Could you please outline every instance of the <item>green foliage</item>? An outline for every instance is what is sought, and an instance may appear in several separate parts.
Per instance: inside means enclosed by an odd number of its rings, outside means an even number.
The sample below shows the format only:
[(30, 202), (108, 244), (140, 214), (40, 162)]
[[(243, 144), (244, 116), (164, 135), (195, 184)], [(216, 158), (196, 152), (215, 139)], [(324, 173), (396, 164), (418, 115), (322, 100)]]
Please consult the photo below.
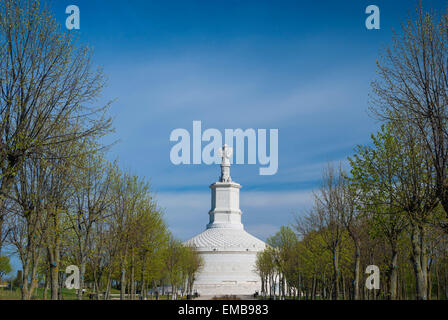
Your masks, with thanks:
[(12, 268), (10, 264), (10, 260), (9, 257), (5, 256), (0, 256), (0, 282), (1, 282), (3, 277), (8, 274), (12, 271)]
[(396, 242), (407, 224), (403, 203), (406, 196), (403, 190), (401, 183), (403, 179), (408, 179), (408, 169), (401, 166), (407, 162), (407, 154), (403, 143), (398, 136), (394, 135), (392, 124), (381, 126), (381, 131), (376, 134), (371, 136), (373, 146), (357, 146), (355, 150), (356, 154), (351, 158), (348, 159), (351, 167), (351, 176), (350, 180), (353, 187), (358, 191), (359, 199), (358, 206), (368, 214), (371, 218), (372, 227), (368, 230), (373, 237), (384, 237), (389, 241)]

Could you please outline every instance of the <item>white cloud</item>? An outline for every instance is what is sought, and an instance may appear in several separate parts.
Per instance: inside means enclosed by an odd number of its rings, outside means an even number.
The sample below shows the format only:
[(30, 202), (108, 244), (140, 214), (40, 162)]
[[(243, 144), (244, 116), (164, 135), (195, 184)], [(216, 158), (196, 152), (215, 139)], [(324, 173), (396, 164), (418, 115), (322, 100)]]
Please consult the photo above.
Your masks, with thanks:
[(308, 205), (312, 199), (312, 193), (309, 189), (305, 191), (279, 191), (265, 192), (251, 191), (245, 192), (240, 195), (240, 199), (241, 207), (257, 207), (276, 206), (296, 208), (296, 207)]
[(159, 192), (156, 197), (158, 201), (161, 206), (167, 209), (183, 209), (187, 208), (192, 209), (199, 209), (209, 205), (210, 199), (210, 194), (206, 192)]
[[(242, 219), (247, 231), (264, 240), (278, 231), (281, 225), (286, 225), (291, 223), (292, 213), (301, 211), (311, 205), (312, 201), (312, 194), (311, 190), (298, 191), (280, 191), (264, 192), (253, 191), (241, 192), (240, 197), (240, 206), (243, 211), (243, 215)], [(162, 192), (157, 195), (158, 204), (165, 209), (165, 218), (171, 230), (175, 236), (184, 240), (203, 231), (208, 221), (208, 212), (210, 209), (210, 192)]]
[[(294, 208), (300, 206), (306, 206), (310, 204), (312, 200), (312, 190), (305, 190), (303, 191), (273, 191), (269, 192), (263, 191), (248, 191), (240, 193), (240, 207), (255, 207), (278, 206)], [(175, 211), (193, 210), (210, 209), (210, 192), (159, 192), (156, 197), (161, 207), (165, 208), (170, 216), (175, 216), (179, 214)]]

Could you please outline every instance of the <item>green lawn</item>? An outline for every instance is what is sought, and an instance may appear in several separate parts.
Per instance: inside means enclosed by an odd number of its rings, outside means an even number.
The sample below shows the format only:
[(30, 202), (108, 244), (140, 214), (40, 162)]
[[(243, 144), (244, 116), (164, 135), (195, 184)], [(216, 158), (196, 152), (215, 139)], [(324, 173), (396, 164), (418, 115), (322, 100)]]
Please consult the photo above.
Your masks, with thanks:
[[(12, 290), (8, 288), (0, 288), (0, 300), (20, 300), (21, 296), (20, 289), (16, 288)], [(77, 290), (71, 290), (64, 288), (62, 290), (62, 300), (77, 300)], [(42, 300), (44, 291), (42, 288), (38, 288), (34, 293), (32, 299), (37, 300)], [(111, 291), (112, 294), (119, 294), (120, 292), (119, 290), (112, 288)], [(160, 295), (158, 300), (167, 300), (168, 297), (165, 294), (164, 296)], [(89, 300), (88, 293), (83, 296), (83, 300)], [(47, 299), (49, 299), (50, 295), (49, 289), (47, 289)], [(186, 298), (182, 297), (182, 300)]]
[[(0, 300), (8, 300), (13, 299), (11, 300), (21, 299), (20, 289), (16, 288), (12, 290), (8, 288), (0, 288)], [(71, 290), (64, 288), (62, 290), (62, 300), (77, 300), (77, 290)], [(37, 288), (34, 293), (32, 299), (37, 299), (42, 300), (44, 296), (44, 289), (40, 288)], [(119, 290), (113, 289), (110, 291), (115, 294), (120, 292)], [(47, 288), (47, 300), (50, 296), (50, 291)], [(87, 300), (89, 299), (88, 294), (84, 294), (84, 299)]]
[[(16, 288), (11, 291), (11, 289), (7, 288), (1, 288), (0, 291), (0, 299), (3, 300), (16, 300), (21, 298), (20, 288)], [(72, 300), (77, 299), (77, 295), (76, 290), (71, 290), (64, 288), (62, 290), (62, 296), (64, 300)], [(44, 293), (44, 289), (40, 288), (36, 289), (32, 298), (33, 299), (43, 299)], [(48, 289), (47, 291), (47, 299), (49, 299), (50, 295), (50, 293)], [(85, 297), (86, 300), (89, 297)]]

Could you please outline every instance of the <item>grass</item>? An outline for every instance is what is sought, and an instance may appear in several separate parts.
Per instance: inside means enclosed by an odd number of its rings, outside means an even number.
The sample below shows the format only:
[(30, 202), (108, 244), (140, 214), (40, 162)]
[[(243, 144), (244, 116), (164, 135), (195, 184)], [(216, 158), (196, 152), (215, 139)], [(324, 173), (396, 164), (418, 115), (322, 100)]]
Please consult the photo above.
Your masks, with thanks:
[[(0, 289), (0, 300), (20, 300), (21, 298), (21, 292), (19, 288), (15, 288), (12, 290), (9, 288), (4, 288)], [(77, 299), (77, 294), (75, 290), (71, 290), (63, 288), (62, 291), (62, 298), (65, 300), (73, 300)], [(42, 300), (44, 296), (44, 289), (42, 288), (37, 288), (34, 292), (34, 293), (32, 297), (33, 300)], [(48, 289), (47, 291), (47, 299), (49, 299), (50, 295), (50, 293)]]
[[(19, 288), (15, 288), (12, 290), (9, 288), (0, 288), (0, 300), (21, 300), (21, 292)], [(62, 290), (62, 300), (77, 300), (77, 290), (71, 290), (64, 288)], [(43, 300), (44, 294), (44, 288), (37, 288), (33, 295), (32, 300)], [(168, 295), (159, 295), (159, 300), (168, 300)], [(111, 291), (112, 294), (119, 294), (120, 290), (112, 288)], [(83, 300), (89, 300), (88, 292), (83, 295)], [(50, 292), (47, 288), (47, 299), (49, 300), (50, 296)], [(186, 297), (182, 297), (181, 300), (186, 299)], [(152, 299), (155, 300), (155, 297)]]

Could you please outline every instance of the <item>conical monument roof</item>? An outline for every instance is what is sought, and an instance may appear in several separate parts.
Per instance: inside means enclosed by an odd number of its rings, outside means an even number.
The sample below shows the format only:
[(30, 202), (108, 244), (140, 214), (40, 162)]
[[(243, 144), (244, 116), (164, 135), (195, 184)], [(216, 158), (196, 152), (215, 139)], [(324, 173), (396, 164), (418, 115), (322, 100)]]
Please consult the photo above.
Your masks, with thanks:
[(199, 251), (260, 251), (265, 249), (265, 243), (257, 238), (251, 235), (243, 229), (225, 228), (209, 228), (192, 238), (186, 241), (185, 244), (194, 247)]

